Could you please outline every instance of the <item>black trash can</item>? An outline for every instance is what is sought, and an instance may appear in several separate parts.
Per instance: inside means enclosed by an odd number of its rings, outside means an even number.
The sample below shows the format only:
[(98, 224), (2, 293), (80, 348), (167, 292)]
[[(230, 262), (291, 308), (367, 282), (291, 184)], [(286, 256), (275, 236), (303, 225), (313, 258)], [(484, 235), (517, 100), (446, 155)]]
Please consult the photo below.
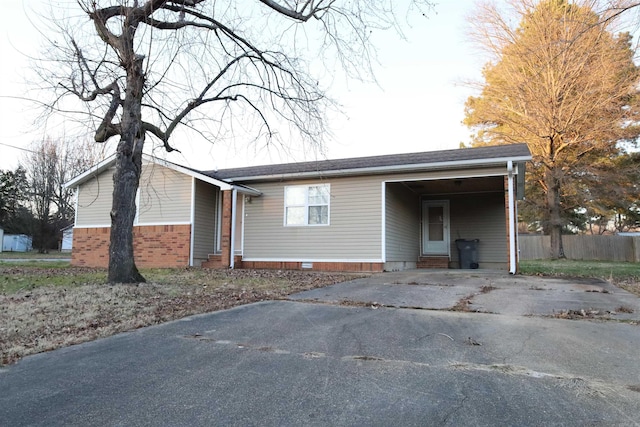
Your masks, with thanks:
[(460, 266), (461, 269), (479, 269), (478, 258), (478, 247), (479, 239), (458, 239), (455, 241), (458, 250)]

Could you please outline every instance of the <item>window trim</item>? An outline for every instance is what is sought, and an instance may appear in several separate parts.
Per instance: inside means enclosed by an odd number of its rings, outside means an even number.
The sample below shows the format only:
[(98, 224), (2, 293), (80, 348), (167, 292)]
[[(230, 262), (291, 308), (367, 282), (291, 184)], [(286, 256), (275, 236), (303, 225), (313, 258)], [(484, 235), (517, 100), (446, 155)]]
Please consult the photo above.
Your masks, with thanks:
[[(331, 215), (331, 189), (329, 183), (324, 183), (322, 184), (304, 184), (288, 185), (284, 187), (284, 198), (283, 203), (284, 207), (283, 216), (283, 227), (322, 227), (330, 225)], [(309, 208), (316, 206), (327, 206), (327, 223), (311, 224), (309, 222)], [(312, 187), (322, 187), (326, 188), (328, 196), (327, 203), (325, 204), (309, 204), (309, 189)], [(305, 192), (305, 200), (304, 204), (287, 205), (287, 190), (290, 188), (304, 188)], [(298, 224), (287, 224), (287, 209), (291, 207), (304, 207), (304, 223)]]

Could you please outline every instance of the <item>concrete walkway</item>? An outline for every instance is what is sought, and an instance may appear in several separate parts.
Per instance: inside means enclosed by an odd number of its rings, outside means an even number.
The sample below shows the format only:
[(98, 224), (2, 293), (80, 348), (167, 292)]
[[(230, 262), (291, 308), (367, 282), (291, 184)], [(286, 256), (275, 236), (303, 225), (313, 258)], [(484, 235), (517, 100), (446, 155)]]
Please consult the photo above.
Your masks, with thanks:
[[(16, 364), (0, 368), (0, 424), (15, 426), (79, 426), (94, 425), (151, 426), (363, 426), (640, 426), (640, 328), (634, 320), (619, 321), (621, 314), (609, 314), (607, 320), (579, 316), (581, 320), (547, 317), (546, 303), (558, 304), (550, 312), (596, 306), (603, 311), (621, 304), (637, 308), (637, 298), (599, 282), (558, 281), (485, 272), (433, 272), (429, 274), (408, 272), (384, 274), (293, 296), (294, 301), (265, 302), (188, 318), (26, 358)], [(474, 311), (447, 311), (467, 300)]]

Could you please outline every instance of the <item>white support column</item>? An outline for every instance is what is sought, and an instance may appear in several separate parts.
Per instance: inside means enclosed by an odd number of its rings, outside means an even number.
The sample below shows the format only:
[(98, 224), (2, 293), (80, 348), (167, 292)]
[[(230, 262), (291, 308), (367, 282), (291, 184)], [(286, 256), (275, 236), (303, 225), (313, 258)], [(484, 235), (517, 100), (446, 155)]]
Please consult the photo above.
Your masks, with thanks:
[(382, 182), (381, 195), (381, 210), (382, 214), (381, 223), (381, 259), (383, 264), (386, 263), (386, 186), (386, 182)]
[(234, 187), (232, 191), (232, 196), (231, 205), (232, 203), (231, 212), (231, 224), (230, 247), (230, 268), (234, 270), (235, 264), (235, 236), (237, 208), (237, 189)]
[[(76, 186), (75, 191), (74, 210), (75, 208), (74, 215), (74, 228), (77, 224), (78, 220), (78, 208), (79, 198), (80, 186)], [(1, 241), (0, 244), (1, 246)]]
[(508, 191), (509, 233), (509, 274), (515, 274), (517, 269), (516, 259), (516, 220), (515, 207), (514, 176), (513, 163), (510, 159), (507, 163), (508, 179)]
[(196, 181), (195, 177), (192, 177), (191, 194), (191, 208), (190, 217), (191, 227), (190, 245), (189, 266), (194, 267), (194, 261), (193, 254), (194, 256), (195, 232), (195, 213), (196, 191)]

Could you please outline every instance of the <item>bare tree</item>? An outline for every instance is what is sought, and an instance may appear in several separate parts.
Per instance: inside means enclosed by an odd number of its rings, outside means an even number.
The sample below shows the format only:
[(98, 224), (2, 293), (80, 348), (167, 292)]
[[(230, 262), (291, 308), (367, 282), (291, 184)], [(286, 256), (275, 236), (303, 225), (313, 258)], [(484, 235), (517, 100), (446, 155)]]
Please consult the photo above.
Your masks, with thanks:
[(618, 141), (635, 141), (640, 132), (635, 120), (638, 110), (637, 95), (640, 73), (633, 61), (634, 55), (628, 34), (614, 34), (616, 14), (600, 15), (594, 11), (594, 2), (587, 0), (572, 2), (561, 0), (513, 0), (511, 4), (513, 13), (504, 13), (491, 4), (478, 9), (474, 34), (478, 41), (494, 58), (485, 67), (481, 94), (467, 100), (466, 123), (476, 130), (476, 143), (487, 144), (526, 142), (533, 154), (533, 167), (530, 174), (540, 198), (532, 201), (538, 204), (537, 211), (551, 238), (551, 258), (563, 258), (562, 233), (568, 216), (583, 205), (574, 197), (575, 189), (570, 186), (586, 175), (597, 173), (597, 164), (615, 159), (619, 150)]
[(26, 171), (20, 166), (13, 171), (9, 170), (0, 170), (0, 225), (7, 234), (23, 234), (29, 232), (31, 223), (31, 216), (29, 211), (26, 207), (29, 196), (27, 191), (28, 183)]
[(29, 197), (29, 205), (33, 213), (35, 222), (34, 237), (34, 244), (41, 253), (56, 247), (61, 228), (73, 223), (75, 210), (73, 189), (66, 188), (63, 184), (69, 180), (87, 169), (99, 160), (97, 146), (86, 141), (82, 143), (75, 143), (64, 139), (59, 140), (47, 139), (34, 145), (21, 162), (22, 166), (26, 172), (27, 182), (27, 193)]
[[(69, 112), (72, 108), (63, 103), (68, 94), (82, 101), (95, 122), (95, 141), (100, 142), (119, 137), (116, 153), (109, 258), (109, 282), (136, 282), (144, 280), (134, 264), (132, 229), (135, 212), (135, 196), (139, 183), (143, 148), (148, 137), (170, 151), (185, 141), (175, 142), (171, 139), (179, 128), (191, 129), (211, 141), (228, 134), (238, 138), (250, 137), (269, 143), (301, 143), (322, 144), (328, 130), (325, 111), (333, 105), (318, 77), (323, 66), (330, 73), (344, 69), (349, 76), (368, 76), (375, 56), (371, 38), (372, 33), (389, 29), (401, 30), (392, 0), (363, 0), (349, 1), (327, 0), (294, 1), (288, 0), (249, 0), (229, 2), (210, 0), (78, 0), (79, 9), (90, 21), (91, 27), (78, 20), (61, 29), (65, 42), (52, 40), (59, 59), (55, 73), (47, 78), (58, 90), (51, 109)], [(409, 0), (409, 10), (423, 12), (431, 8), (427, 0)]]

